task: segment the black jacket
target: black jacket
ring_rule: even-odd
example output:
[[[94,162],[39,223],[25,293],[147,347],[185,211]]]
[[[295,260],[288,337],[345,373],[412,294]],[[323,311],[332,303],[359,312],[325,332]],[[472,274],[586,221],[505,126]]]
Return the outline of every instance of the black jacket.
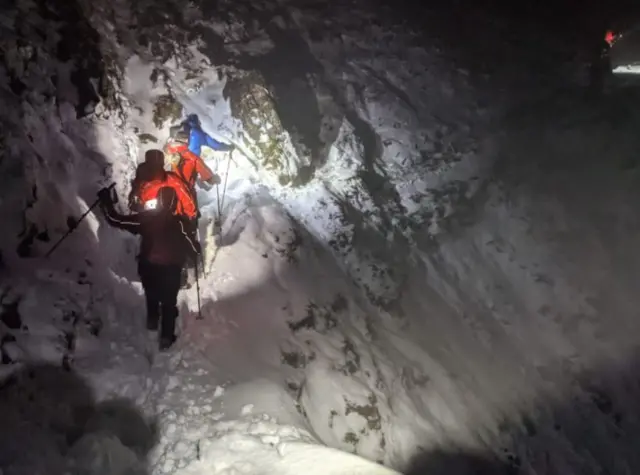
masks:
[[[176,265],[183,266],[189,257],[195,257],[199,252],[199,246],[189,229],[188,224],[183,218],[166,212],[148,211],[127,215],[122,215],[115,210],[112,204],[104,203],[101,206],[108,221],[113,226],[141,236],[140,258],[147,262],[160,265]]]

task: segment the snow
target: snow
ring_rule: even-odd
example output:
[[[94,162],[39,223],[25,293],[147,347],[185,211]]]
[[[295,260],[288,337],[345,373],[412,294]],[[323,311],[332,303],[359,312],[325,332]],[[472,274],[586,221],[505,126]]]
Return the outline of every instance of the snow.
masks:
[[[613,74],[626,74],[635,75],[640,73],[640,65],[625,65],[623,66],[619,66],[615,67],[612,71]]]
[[[636,304],[640,263],[632,251],[638,240],[636,111],[629,93],[613,94],[608,105],[585,103],[576,93],[552,94],[535,71],[527,83],[517,72],[497,71],[494,79],[463,63],[439,41],[420,43],[414,31],[360,5],[335,5],[329,18],[310,5],[250,13],[243,1],[225,5],[226,15],[213,15],[195,2],[182,10],[201,34],[181,37],[182,17],[159,21],[155,14],[174,15],[172,6],[119,1],[82,4],[90,24],[76,18],[78,51],[65,63],[55,58],[60,26],[34,13],[28,24],[15,10],[2,17],[4,59],[0,72],[2,139],[1,256],[0,373],[0,468],[2,475],[51,473],[180,475],[317,473],[341,475],[399,473],[424,456],[436,472],[442,450],[462,461],[483,458],[497,472],[634,473],[638,469],[635,364],[638,346]],[[180,291],[179,340],[170,351],[158,353],[155,337],[144,329],[144,302],[135,269],[136,239],[110,227],[93,211],[48,259],[45,253],[94,202],[98,189],[114,181],[122,202],[136,166],[147,149],[161,146],[171,124],[191,111],[199,114],[206,130],[219,140],[239,145],[234,155],[206,152],[204,158],[219,174],[230,168],[220,237],[212,232],[219,204],[215,189],[198,191],[204,260],[199,282],[201,310],[194,287]],[[232,91],[239,78],[262,78],[252,86],[262,101],[239,117]],[[101,87],[102,102],[86,104],[73,72],[91,56],[105,71],[82,70],[85,80]],[[261,137],[282,147],[275,162],[248,132],[253,125]],[[94,26],[99,33],[100,47],[81,45]],[[28,35],[31,47],[18,47],[17,35]],[[521,92],[506,94],[504,87],[514,82]],[[14,76],[25,82],[23,92],[10,79]],[[23,12],[33,6],[27,0],[18,2]],[[500,38],[500,26],[488,29]]]
[[[327,474],[336,475],[346,473],[357,475],[363,474],[382,475],[390,475],[397,473],[376,464],[364,462],[359,458],[349,454],[328,448],[296,441],[284,442],[280,440],[283,435],[276,435],[271,439],[263,435],[252,433],[255,429],[246,430],[259,440],[253,440],[236,436],[224,436],[203,450],[204,460],[185,469],[184,474],[199,475],[213,469],[217,473],[258,473],[267,465],[273,473],[286,474],[296,474],[302,471],[311,474]],[[224,463],[220,462],[221,456],[232,461]]]

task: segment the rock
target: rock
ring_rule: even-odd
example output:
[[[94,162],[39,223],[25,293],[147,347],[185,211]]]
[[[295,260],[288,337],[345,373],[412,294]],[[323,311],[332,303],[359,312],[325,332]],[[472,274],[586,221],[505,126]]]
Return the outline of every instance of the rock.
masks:
[[[159,129],[161,129],[166,121],[170,120],[174,122],[181,120],[183,107],[174,97],[168,94],[164,94],[157,97],[154,104],[153,115],[153,121],[155,126]]]
[[[282,185],[296,184],[308,168],[309,164],[306,160],[297,155],[291,141],[289,134],[284,128],[278,114],[276,103],[261,74],[254,71],[248,71],[237,75],[228,81],[225,90],[225,96],[229,98],[232,112],[234,116],[242,121],[247,135],[244,138],[246,147],[254,154],[262,168],[274,174]]]

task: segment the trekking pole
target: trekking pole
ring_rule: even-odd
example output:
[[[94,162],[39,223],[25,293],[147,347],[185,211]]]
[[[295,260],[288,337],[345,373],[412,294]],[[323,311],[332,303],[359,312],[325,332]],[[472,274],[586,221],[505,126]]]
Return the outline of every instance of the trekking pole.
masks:
[[[100,199],[98,198],[80,218],[69,226],[69,230],[59,239],[45,255],[45,258],[48,258],[59,246],[66,238],[73,233],[78,226],[95,207],[100,203]],[[108,187],[109,191],[115,187],[115,183],[113,183]]]
[[[195,263],[195,276],[196,284],[197,300],[198,314],[196,318],[197,320],[201,320],[203,319],[201,311],[200,292],[199,286],[198,267],[198,261],[197,257],[194,259]]]
[[[220,234],[222,230],[222,215],[227,186],[229,170],[232,159],[233,150],[231,150],[228,155],[227,168],[225,174],[224,184],[223,188],[222,197],[220,195],[219,188],[219,184],[216,185],[217,203],[217,208],[218,214],[216,219],[214,219],[214,234]]]
[[[215,217],[214,216],[213,230],[213,234],[215,235],[220,234],[221,230],[221,210],[220,199],[219,184],[216,183],[216,189],[217,201],[216,199],[217,213]]]

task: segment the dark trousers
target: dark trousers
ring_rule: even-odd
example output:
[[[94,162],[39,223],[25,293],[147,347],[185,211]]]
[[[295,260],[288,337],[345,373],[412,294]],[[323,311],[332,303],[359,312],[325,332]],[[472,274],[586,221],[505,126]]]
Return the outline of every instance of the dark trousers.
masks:
[[[175,265],[159,265],[140,260],[138,266],[138,271],[145,294],[147,313],[147,329],[157,328],[160,319],[160,337],[164,339],[175,339],[175,325],[178,314],[177,303],[177,298],[180,287],[181,266]]]

